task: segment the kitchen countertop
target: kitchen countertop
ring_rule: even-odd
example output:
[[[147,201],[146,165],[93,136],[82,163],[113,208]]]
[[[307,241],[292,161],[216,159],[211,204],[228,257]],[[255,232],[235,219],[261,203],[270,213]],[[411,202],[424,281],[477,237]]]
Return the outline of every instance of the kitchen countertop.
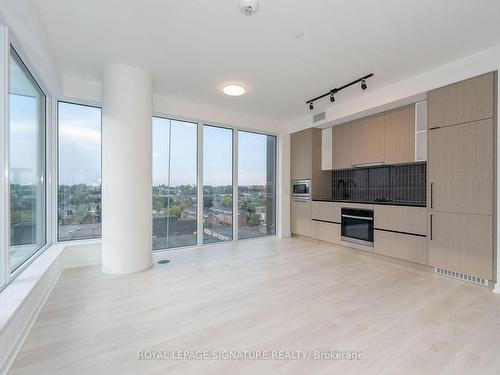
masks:
[[[407,206],[416,207],[426,207],[426,204],[417,203],[411,202],[389,201],[382,202],[353,200],[349,199],[342,199],[327,197],[323,197],[319,198],[314,198],[311,200],[316,201],[330,202],[349,203],[365,204],[382,205]]]

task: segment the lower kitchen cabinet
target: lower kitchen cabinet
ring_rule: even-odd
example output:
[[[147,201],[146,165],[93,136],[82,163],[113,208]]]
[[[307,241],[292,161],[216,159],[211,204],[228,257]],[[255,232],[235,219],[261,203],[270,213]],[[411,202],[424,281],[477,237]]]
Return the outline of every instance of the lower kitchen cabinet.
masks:
[[[384,205],[375,205],[375,229],[383,229],[408,233],[425,235],[427,232],[427,207],[421,207],[396,206]]]
[[[440,267],[448,270],[486,278],[492,280],[493,265],[492,220],[492,216],[486,215],[434,212],[431,212],[429,223],[430,227],[429,250],[429,263],[431,266]]]
[[[426,237],[414,235],[391,232],[378,230],[374,230],[374,252],[381,255],[388,256],[420,264],[427,265],[428,261],[427,241]]]
[[[296,234],[304,236],[311,237],[312,235],[312,209],[310,200],[293,200],[292,198],[290,209],[290,229],[292,234]]]
[[[314,219],[333,222],[340,223],[341,219],[341,203],[335,202],[312,201],[312,218]]]
[[[340,224],[330,223],[312,220],[312,237],[315,239],[327,242],[339,244],[341,235],[341,228]]]

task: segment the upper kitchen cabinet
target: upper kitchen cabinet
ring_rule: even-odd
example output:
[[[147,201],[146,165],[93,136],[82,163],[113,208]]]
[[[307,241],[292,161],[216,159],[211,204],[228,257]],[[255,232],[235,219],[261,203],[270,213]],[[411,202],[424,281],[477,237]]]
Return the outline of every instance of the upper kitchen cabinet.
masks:
[[[364,165],[375,164],[380,164],[384,163],[385,145],[385,116],[384,113],[354,121],[351,126],[352,148],[351,153],[353,167]]]
[[[429,92],[428,97],[428,107],[429,129],[469,122],[483,119],[492,118],[494,115],[494,73],[489,73],[463,81],[441,88]]]
[[[415,105],[412,104],[395,110],[389,111],[385,113],[385,137],[384,160],[385,164],[392,164],[409,163],[415,161]]]
[[[309,128],[302,131],[291,134],[291,180],[307,179],[312,179],[313,136],[313,129]]]
[[[329,128],[322,129],[321,136],[321,141],[322,143],[321,148],[322,152],[321,159],[321,170],[332,170],[332,127],[327,127]]]
[[[352,167],[351,154],[351,123],[333,126],[332,131],[332,165],[333,169],[343,169]]]
[[[291,180],[311,179],[311,183],[312,197],[323,197],[331,195],[331,173],[322,170],[322,130],[317,128],[309,128],[302,131],[291,134]]]

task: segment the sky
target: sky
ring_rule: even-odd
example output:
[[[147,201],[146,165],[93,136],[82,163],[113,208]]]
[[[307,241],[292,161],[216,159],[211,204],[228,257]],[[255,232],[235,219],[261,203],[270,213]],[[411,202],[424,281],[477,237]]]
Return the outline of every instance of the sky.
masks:
[[[154,117],[153,122],[153,185],[169,184],[169,156],[170,158],[170,185],[174,186],[182,184],[196,185],[197,145],[197,124]],[[203,173],[204,185],[210,185],[215,186],[232,184],[232,141],[233,133],[231,129],[205,125],[203,133]],[[266,185],[267,151],[267,135],[240,131],[238,135],[239,185]]]
[[[10,71],[9,90],[9,114],[11,122],[9,128],[10,145],[9,152],[9,160],[11,168],[9,177],[11,182],[18,184],[36,184],[37,180],[42,175],[41,165],[37,163],[37,153],[42,151],[43,144],[38,136],[42,129],[38,121],[38,117],[44,101],[44,98],[41,92],[22,68],[12,53],[9,62]]]
[[[59,184],[71,185],[78,184],[84,184],[96,186],[101,184],[101,112],[100,108],[92,107],[60,102],[59,109]]]

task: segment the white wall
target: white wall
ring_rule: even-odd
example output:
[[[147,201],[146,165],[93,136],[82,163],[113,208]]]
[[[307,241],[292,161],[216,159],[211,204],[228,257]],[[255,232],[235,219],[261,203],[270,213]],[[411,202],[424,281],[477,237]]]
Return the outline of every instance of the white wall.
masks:
[[[0,0],[0,22],[9,28],[9,37],[15,48],[38,82],[47,94],[60,96],[62,93],[62,76],[60,67],[42,20],[36,6],[32,1],[24,0]]]

